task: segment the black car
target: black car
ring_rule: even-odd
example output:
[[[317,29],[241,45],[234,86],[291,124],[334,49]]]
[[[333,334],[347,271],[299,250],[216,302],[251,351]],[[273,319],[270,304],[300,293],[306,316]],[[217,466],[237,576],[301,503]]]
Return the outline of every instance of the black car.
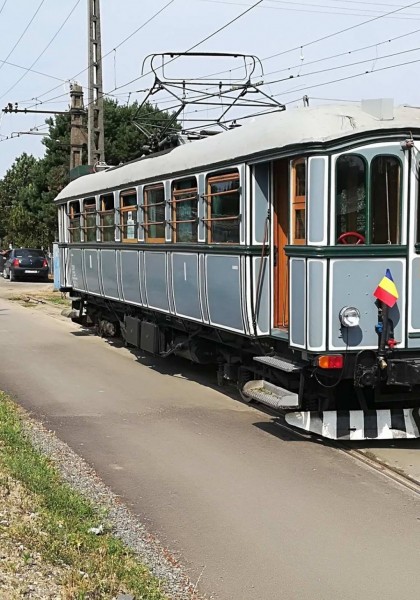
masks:
[[[43,250],[27,248],[11,249],[3,266],[3,276],[5,279],[9,278],[11,282],[19,278],[36,278],[48,281],[49,268],[47,259]]]

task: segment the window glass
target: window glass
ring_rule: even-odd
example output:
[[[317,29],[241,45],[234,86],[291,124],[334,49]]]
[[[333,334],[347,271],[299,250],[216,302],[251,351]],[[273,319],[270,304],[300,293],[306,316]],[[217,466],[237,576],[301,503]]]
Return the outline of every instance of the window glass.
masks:
[[[120,206],[121,224],[122,240],[125,242],[133,242],[137,241],[137,230],[138,226],[137,211],[137,194],[136,190],[129,190],[121,193],[120,198]]]
[[[239,173],[236,171],[229,174],[222,174],[208,178],[208,192],[206,197],[208,206],[208,215],[206,221],[209,235],[208,236],[210,243],[239,243],[240,239],[240,200]]]
[[[81,241],[81,224],[80,217],[81,219],[80,210],[80,205],[79,201],[75,201],[70,203],[68,209],[68,218],[69,228],[68,226],[69,234],[69,239],[70,243],[77,243]]]
[[[163,183],[144,188],[144,203],[143,207],[144,215],[144,224],[146,241],[151,242],[165,242],[165,196]]]
[[[291,243],[301,245],[306,243],[306,159],[301,158],[292,161],[292,187],[291,210],[292,223],[291,236]]]
[[[107,194],[100,197],[100,231],[101,241],[106,242],[110,242],[115,240],[115,228],[114,205],[114,194]]]
[[[393,156],[377,156],[372,160],[370,177],[371,183],[372,227],[372,243],[377,244],[397,244],[400,240],[400,208],[401,188],[400,184],[401,176],[401,165],[399,159]]]
[[[354,155],[345,155],[338,158],[336,165],[336,235],[338,243],[364,243],[366,236],[366,210],[367,206],[366,187],[366,165],[364,161],[360,156]],[[359,234],[360,236],[344,235],[351,232]]]
[[[44,258],[45,257],[45,253],[41,250],[33,249],[19,249],[14,251],[14,256],[18,258],[27,258],[40,257]]]
[[[174,234],[174,241],[187,243],[190,242],[197,242],[198,207],[197,184],[195,177],[173,183],[172,202],[172,223]]]
[[[96,205],[95,198],[88,198],[83,201],[83,222],[84,240],[87,242],[92,242],[96,241]]]

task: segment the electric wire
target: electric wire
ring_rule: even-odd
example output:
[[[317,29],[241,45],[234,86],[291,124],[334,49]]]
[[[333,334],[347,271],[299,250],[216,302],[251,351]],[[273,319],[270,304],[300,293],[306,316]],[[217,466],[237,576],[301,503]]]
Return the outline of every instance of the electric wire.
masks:
[[[24,30],[4,60],[0,65],[0,70],[2,69],[5,63],[10,57],[23,38],[29,28],[35,19],[38,13],[45,2],[47,0],[41,0],[40,4],[31,18],[29,22],[26,26]]]
[[[130,39],[137,33],[163,12],[163,11],[176,1],[174,0],[169,0],[162,8],[157,11],[148,19],[141,25],[118,44],[106,53],[102,55],[102,60],[112,53],[120,47]],[[92,65],[88,65],[87,67],[77,73],[72,77],[67,80],[68,81],[74,80],[80,75],[87,71]],[[56,86],[39,95],[38,98],[45,96],[59,88],[61,86]],[[55,98],[59,98],[67,94],[61,94]]]
[[[288,4],[304,6],[309,8],[294,8],[287,6],[261,6],[261,8],[268,10],[281,10],[287,12],[295,12],[313,14],[320,14],[337,15],[353,17],[360,17],[375,16],[384,14],[383,12],[378,10],[341,7],[322,4],[311,4],[296,2],[281,2],[278,0],[276,1],[282,4]],[[246,2],[222,0],[198,0],[202,2],[235,6],[247,6]],[[420,19],[420,15],[417,13],[406,13],[405,16],[390,16],[385,18],[389,18],[401,20],[407,20]],[[356,10],[359,12],[336,12],[339,11],[353,11]],[[277,0],[265,0],[268,2],[274,2]],[[329,9],[330,10],[318,10],[324,8]],[[312,7],[317,10],[311,10]]]
[[[332,33],[324,35],[320,37],[274,54],[263,58],[260,62],[264,62],[278,57],[316,44],[341,34],[355,29],[376,21],[395,13],[406,9],[416,5],[420,4],[420,0],[393,10],[385,13],[362,22],[336,31]],[[207,77],[211,77],[222,74],[231,72],[243,68],[239,67],[205,75],[200,79],[204,79]]]
[[[261,4],[265,0],[258,0],[257,2],[250,6],[244,11],[231,20],[186,50],[184,53],[190,52],[210,39],[228,27]],[[153,71],[151,70],[136,78],[109,91],[112,92],[125,87],[153,73]],[[176,60],[178,60],[179,56],[176,56],[164,65],[167,66]],[[106,96],[109,92],[105,93]]]
[[[8,0],[4,0],[4,1],[0,9],[0,16],[3,11],[6,5]]]
[[[0,101],[18,85],[26,76],[32,69],[45,53],[60,33],[80,3],[81,0],[76,0],[76,2],[60,26],[48,43],[37,57],[21,76],[13,85],[9,87],[7,91],[3,93],[0,97]]]

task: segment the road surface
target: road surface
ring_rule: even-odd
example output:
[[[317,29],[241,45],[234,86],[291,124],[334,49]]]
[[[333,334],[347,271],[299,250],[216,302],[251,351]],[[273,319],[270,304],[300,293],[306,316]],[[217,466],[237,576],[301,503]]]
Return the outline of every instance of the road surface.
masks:
[[[217,390],[209,373],[176,358],[166,361],[143,358],[94,336],[67,321],[0,299],[0,332],[2,343],[0,387],[14,394],[22,404],[88,461],[105,481],[185,565],[193,581],[200,579],[199,589],[208,596],[222,600],[374,600],[417,599],[420,587],[420,508],[419,497],[333,449],[314,442],[294,439],[277,426],[274,418]]]

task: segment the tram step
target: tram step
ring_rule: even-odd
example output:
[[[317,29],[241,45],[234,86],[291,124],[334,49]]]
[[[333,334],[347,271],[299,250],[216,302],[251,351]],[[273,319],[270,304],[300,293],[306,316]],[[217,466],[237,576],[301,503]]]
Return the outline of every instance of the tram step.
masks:
[[[278,386],[264,380],[253,380],[246,382],[243,388],[243,393],[250,398],[275,409],[291,408],[295,408],[299,407],[299,399],[297,394]]]
[[[287,372],[293,372],[300,371],[305,364],[298,362],[293,362],[286,359],[275,356],[254,356],[254,361],[261,363],[280,370]]]

